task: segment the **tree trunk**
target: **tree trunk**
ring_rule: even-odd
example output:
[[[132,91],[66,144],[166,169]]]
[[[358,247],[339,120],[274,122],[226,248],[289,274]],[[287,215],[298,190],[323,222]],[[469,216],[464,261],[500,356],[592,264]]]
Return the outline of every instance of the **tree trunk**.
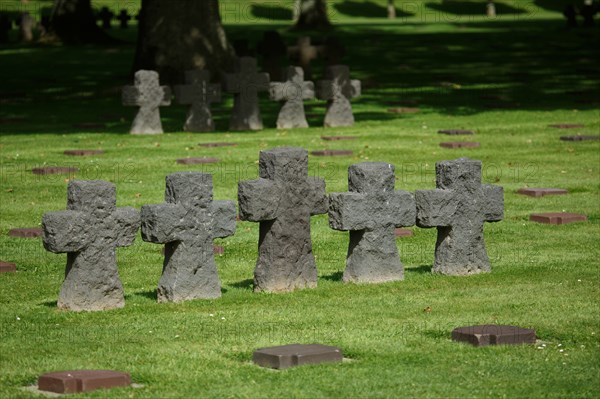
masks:
[[[68,44],[97,43],[108,43],[116,41],[107,35],[97,26],[96,21],[91,5],[91,0],[54,0],[54,3],[51,15],[50,24],[49,40],[56,39]]]
[[[327,6],[325,0],[297,0],[295,6],[295,15],[297,15],[295,28],[301,30],[317,30],[330,28],[331,26],[327,13]]]
[[[137,48],[132,72],[142,69],[155,70],[160,74],[161,82],[170,84],[183,83],[185,71],[195,69],[205,69],[210,71],[212,75],[217,77],[231,66],[235,55],[233,49],[227,40],[226,35],[221,23],[218,0],[142,0]]]
[[[395,19],[396,17],[396,11],[395,7],[394,0],[388,0],[387,10],[388,18],[391,19]]]

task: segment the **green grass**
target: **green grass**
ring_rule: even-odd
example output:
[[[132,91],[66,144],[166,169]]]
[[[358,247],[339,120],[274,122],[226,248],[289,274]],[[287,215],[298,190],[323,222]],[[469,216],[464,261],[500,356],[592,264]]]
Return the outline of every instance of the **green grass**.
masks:
[[[108,48],[19,46],[14,44],[0,48],[1,97],[0,118],[25,118],[0,125],[0,259],[18,263],[17,274],[0,275],[0,397],[34,397],[21,390],[46,371],[83,368],[104,368],[129,371],[142,387],[89,393],[77,397],[441,397],[597,397],[600,392],[599,231],[600,221],[600,142],[559,142],[564,134],[599,134],[598,98],[600,78],[597,68],[599,32],[583,30],[566,31],[560,14],[544,7],[539,14],[491,21],[479,17],[458,21],[388,20],[339,14],[336,31],[348,48],[352,74],[366,83],[363,96],[354,102],[357,123],[353,128],[325,129],[318,127],[325,109],[318,101],[308,130],[231,133],[226,131],[231,99],[215,107],[218,131],[212,134],[180,133],[186,109],[176,105],[162,110],[166,135],[137,138],[126,133],[135,110],[120,107],[119,87],[127,82],[136,32],[116,32],[127,44]],[[66,176],[33,176],[29,169],[45,164],[79,167],[78,179],[104,179],[117,184],[119,207],[163,202],[165,175],[190,168],[175,164],[174,159],[189,156],[213,156],[223,159],[219,165],[192,168],[214,173],[215,199],[236,199],[237,180],[256,178],[259,150],[282,145],[355,150],[355,156],[344,158],[310,158],[310,174],[326,178],[328,192],[347,191],[347,166],[362,161],[386,161],[396,165],[397,189],[410,190],[435,188],[434,162],[466,156],[484,161],[484,182],[505,186],[506,220],[486,226],[486,241],[493,267],[492,274],[461,278],[431,275],[436,230],[415,229],[415,236],[397,241],[407,273],[404,282],[370,286],[345,285],[339,280],[345,264],[348,234],[329,230],[326,215],[312,218],[312,234],[320,281],[317,289],[280,295],[252,294],[251,283],[258,241],[258,224],[240,222],[235,236],[219,241],[227,250],[217,261],[224,291],[221,300],[157,305],[155,291],[162,265],[161,247],[137,239],[133,247],[118,249],[119,271],[125,288],[126,308],[102,313],[67,313],[55,309],[66,257],[45,252],[39,240],[19,240],[6,236],[10,228],[38,226],[45,211],[65,209]],[[308,366],[279,373],[254,367],[250,361],[254,348],[295,342],[339,345],[351,361],[337,365]],[[475,348],[451,342],[449,334],[454,327],[482,323],[503,323],[535,328],[545,346]],[[285,20],[226,24],[230,38],[261,38],[263,30],[277,28],[293,43]],[[442,128],[475,128],[481,149],[443,150],[437,144],[454,139],[436,134]],[[575,211],[589,215],[589,222],[551,227],[527,222],[530,212]],[[569,188],[571,195],[536,199],[516,195],[516,190],[524,186]],[[417,100],[420,114],[388,115],[388,102]],[[63,149],[103,148],[106,155],[78,159],[63,157]],[[265,126],[274,127],[277,105],[262,98]],[[359,135],[359,141],[324,143],[320,135]],[[202,149],[198,142],[237,141],[237,148]],[[97,132],[75,129],[74,123],[107,122],[107,129]],[[567,132],[546,127],[548,123],[585,123],[585,128]],[[490,102],[504,102],[516,108],[489,109]],[[481,96],[500,95],[504,100],[484,100]],[[322,64],[313,66],[319,76]]]

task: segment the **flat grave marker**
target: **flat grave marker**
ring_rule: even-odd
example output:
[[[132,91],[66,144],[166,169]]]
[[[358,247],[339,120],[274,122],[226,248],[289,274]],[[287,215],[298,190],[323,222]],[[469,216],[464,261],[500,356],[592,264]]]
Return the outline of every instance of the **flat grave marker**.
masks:
[[[16,272],[16,264],[11,262],[0,261],[0,273],[9,273]]]
[[[62,154],[69,156],[87,156],[100,155],[104,154],[104,150],[65,150]]]
[[[468,148],[479,148],[481,143],[477,142],[443,142],[438,145],[443,148],[453,149]]]
[[[310,344],[308,345],[298,344],[287,345],[267,348],[262,348],[255,351],[253,355],[253,362],[259,366],[267,368],[280,369],[278,370],[310,364],[335,363],[343,362],[343,353],[341,349],[336,347],[317,344]]]
[[[588,219],[586,215],[571,213],[536,213],[530,215],[530,221],[546,224],[560,225],[573,223],[587,221]]]
[[[312,150],[311,155],[319,157],[326,157],[345,156],[352,156],[354,151],[350,150],[321,150],[319,151],[313,151]]]
[[[203,157],[201,158],[187,158],[179,159],[176,161],[178,164],[185,165],[190,165],[207,164],[211,164],[220,162],[220,159],[216,158]]]
[[[17,229],[13,229],[9,230],[8,235],[12,237],[21,238],[34,238],[41,237],[43,234],[43,229],[41,228],[15,228]]]
[[[211,143],[200,143],[199,145],[200,147],[209,148],[231,147],[234,147],[238,145],[237,143],[223,142],[215,142]]]
[[[437,131],[439,134],[452,135],[472,135],[476,134],[474,132],[470,130],[458,129],[445,129]]]
[[[541,197],[549,195],[560,195],[569,194],[568,190],[555,188],[522,188],[517,191],[517,193],[528,196],[535,197]]]
[[[561,136],[560,139],[562,141],[572,141],[576,142],[585,141],[593,141],[600,140],[600,136],[586,135],[576,135],[574,136]]]
[[[42,175],[61,174],[72,175],[80,171],[78,168],[70,167],[49,166],[45,167],[36,168],[32,169],[32,173],[36,175]]]
[[[457,328],[452,331],[452,340],[458,342],[463,342],[471,344],[478,347],[493,345],[509,345],[532,344],[536,343],[536,334],[535,330],[506,325],[477,325]]]
[[[107,389],[119,387],[129,387],[131,384],[131,378],[128,373],[106,370],[76,370],[72,371],[51,372],[41,375],[38,379],[38,389],[41,391],[52,392],[62,394],[85,392],[93,391],[99,389]]]
[[[564,123],[562,124],[551,124],[547,126],[549,127],[559,129],[571,129],[582,128],[586,126],[584,124],[568,123]]]
[[[321,136],[321,139],[325,141],[339,141],[354,140],[358,137],[354,136]]]

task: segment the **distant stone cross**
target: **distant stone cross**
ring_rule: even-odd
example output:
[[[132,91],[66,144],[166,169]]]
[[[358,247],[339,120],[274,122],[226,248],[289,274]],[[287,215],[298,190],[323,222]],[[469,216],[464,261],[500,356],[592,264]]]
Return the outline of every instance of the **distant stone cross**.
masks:
[[[221,95],[220,86],[216,84],[210,84],[210,72],[203,70],[194,70],[185,72],[186,85],[175,86],[175,96],[178,102],[183,105],[190,105],[184,127],[184,131],[195,132],[204,132],[213,131],[215,127],[210,107],[210,103],[221,101]]]
[[[67,253],[66,276],[59,295],[58,308],[77,311],[96,311],[124,307],[123,289],[117,269],[115,248],[128,246],[133,243],[140,224],[139,212],[133,208],[116,208],[116,189],[112,183],[101,181],[70,181],[68,188],[67,211],[53,212],[46,213],[43,217],[44,245],[47,250],[56,253]]]
[[[236,63],[236,72],[233,74],[225,74],[225,90],[230,93],[234,93],[234,104],[230,120],[230,130],[234,131],[253,130],[261,130],[263,126],[262,118],[260,112],[258,96],[259,91],[269,91],[269,75],[266,73],[258,73],[256,59],[249,57],[240,57]]]
[[[344,282],[367,283],[377,283],[404,279],[404,273],[396,245],[395,228],[415,225],[416,216],[415,201],[410,193],[403,191],[395,191],[395,166],[385,163],[362,163],[350,166],[348,180],[349,192],[330,194],[329,222],[332,229],[350,231],[350,240],[347,258],[347,266],[343,276]]]
[[[327,201],[325,193],[325,183],[323,179],[308,177],[308,152],[301,148],[278,148],[261,152],[259,167],[260,179],[240,182],[238,188],[238,199],[241,219],[260,223],[259,253],[254,276],[254,291],[279,292],[305,288],[317,287],[317,271],[313,254],[310,230],[310,216],[327,213]]]
[[[127,10],[123,9],[117,17],[117,18],[120,22],[120,28],[123,29],[127,29],[128,27],[128,23],[132,18],[132,17],[128,15]]]
[[[167,86],[160,86],[159,81],[159,74],[154,71],[141,70],[135,73],[135,81],[134,86],[124,86],[122,94],[122,101],[124,106],[138,106],[139,110],[133,122],[130,132],[132,134],[162,134],[163,130],[160,115],[159,106],[169,106],[171,103],[171,89]]]
[[[349,67],[342,65],[332,66],[327,69],[327,80],[318,82],[317,93],[317,98],[328,101],[327,110],[324,123],[324,127],[332,127],[351,126],[355,123],[351,104],[349,100],[357,97],[361,95],[361,82],[357,80],[350,80],[349,75]]]
[[[308,128],[308,123],[306,119],[303,100],[314,99],[315,95],[313,82],[305,82],[302,67],[291,67],[286,68],[285,74],[287,80],[284,82],[275,82],[270,84],[270,95],[272,100],[279,101],[285,101],[278,115],[277,125],[277,129],[303,128]]]
[[[288,54],[291,59],[295,61],[297,60],[300,66],[303,68],[306,78],[309,79],[312,77],[312,72],[310,64],[314,59],[318,58],[319,52],[323,50],[321,46],[312,46],[310,37],[299,37],[296,45],[288,47]]]
[[[504,215],[504,196],[502,187],[481,184],[482,162],[463,158],[452,161],[445,161],[436,163],[437,189],[430,191],[416,191],[415,196],[417,211],[417,225],[424,228],[437,227],[438,233],[433,271],[449,275],[466,275],[492,271],[485,247],[483,226],[485,222],[496,222],[502,220]]]
[[[236,207],[233,201],[213,201],[213,190],[212,175],[203,173],[182,172],[169,175],[166,179],[165,204],[142,206],[142,237],[144,241],[165,245],[165,255],[163,273],[158,286],[158,302],[179,302],[188,300],[217,298],[221,296],[221,288],[213,253],[213,239],[234,235],[236,227]]]

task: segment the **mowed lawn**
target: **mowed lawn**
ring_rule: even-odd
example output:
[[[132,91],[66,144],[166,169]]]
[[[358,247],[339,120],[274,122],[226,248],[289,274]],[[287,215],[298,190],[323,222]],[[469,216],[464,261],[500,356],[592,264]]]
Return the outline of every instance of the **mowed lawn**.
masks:
[[[418,7],[396,22],[377,17],[385,2],[338,1],[331,7],[336,34],[346,45],[352,77],[363,80],[363,96],[353,101],[357,123],[353,128],[323,129],[324,102],[307,101],[310,129],[277,131],[274,127],[279,105],[260,95],[266,129],[259,132],[227,132],[231,96],[213,107],[218,130],[211,134],[181,133],[186,109],[177,105],[162,109],[165,135],[141,137],[126,134],[136,110],[120,106],[120,87],[128,82],[136,29],[112,32],[126,43],[107,47],[0,46],[1,99],[0,106],[0,260],[16,262],[18,273],[0,275],[0,397],[36,397],[21,387],[32,385],[43,372],[76,369],[112,369],[130,372],[139,387],[81,394],[77,397],[115,398],[182,397],[528,397],[597,397],[600,393],[600,263],[600,142],[560,142],[560,135],[599,135],[600,128],[599,29],[565,30],[563,17],[545,1],[531,2],[534,12],[514,2],[504,2],[506,14],[492,21],[437,2],[414,2]],[[226,252],[216,260],[224,291],[220,300],[157,305],[155,291],[162,268],[161,246],[137,240],[132,247],[118,249],[119,272],[125,289],[126,308],[98,313],[68,313],[56,309],[67,256],[45,252],[40,239],[16,239],[6,235],[11,228],[39,226],[44,212],[65,209],[67,179],[101,179],[116,183],[118,207],[163,203],[166,174],[190,170],[213,173],[215,199],[237,199],[237,181],[256,178],[259,151],[279,146],[354,150],[354,156],[333,158],[310,157],[310,175],[325,177],[328,192],[347,191],[347,166],[364,161],[384,161],[396,165],[397,190],[435,189],[435,162],[464,156],[484,161],[483,181],[505,188],[505,220],[484,227],[493,273],[462,278],[430,274],[437,231],[414,228],[414,236],[397,240],[406,272],[405,281],[380,285],[346,285],[341,282],[349,234],[330,230],[326,214],[312,218],[312,237],[319,275],[318,288],[286,294],[253,294],[252,277],[257,254],[258,224],[238,221],[236,236],[216,241]],[[341,347],[348,361],[341,364],[303,367],[280,372],[257,368],[250,361],[255,348],[290,343],[322,343]],[[485,323],[512,324],[536,329],[540,342],[534,346],[476,348],[450,341],[450,333],[454,327]],[[272,2],[269,9],[250,9],[264,18],[225,19],[229,38],[258,41],[266,29],[278,29],[291,45],[299,33],[291,32]],[[564,212],[586,213],[589,221],[556,227],[527,221],[532,212]],[[465,140],[480,142],[481,148],[460,150],[440,149],[439,142],[464,140],[437,134],[438,129],[473,129],[477,134]],[[516,194],[521,187],[553,187],[569,189],[570,195],[534,199]],[[76,175],[34,176],[30,169],[44,165],[77,167]],[[189,167],[176,164],[178,157],[219,157],[219,164]],[[66,149],[104,149],[105,155],[81,158],[63,156]],[[324,142],[321,135],[357,135],[354,141]],[[237,147],[201,148],[199,142],[237,142]],[[559,131],[548,124],[581,122],[583,128]],[[387,108],[419,108],[417,113],[391,114]],[[322,61],[313,64],[316,77],[322,77]]]

